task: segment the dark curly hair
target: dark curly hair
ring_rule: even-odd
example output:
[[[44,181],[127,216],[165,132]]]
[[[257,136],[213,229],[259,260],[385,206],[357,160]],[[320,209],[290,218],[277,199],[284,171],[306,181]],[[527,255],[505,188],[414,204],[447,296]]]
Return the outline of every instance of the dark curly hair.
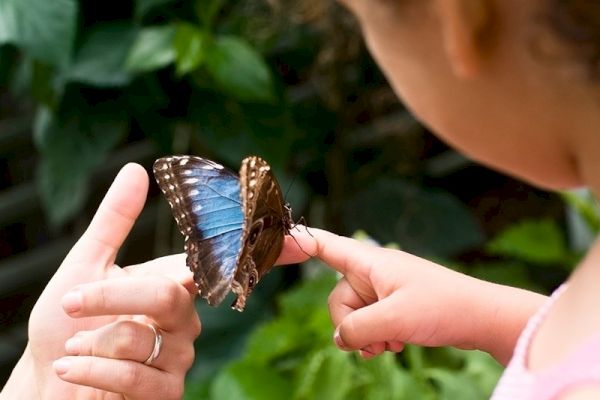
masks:
[[[568,52],[584,65],[591,78],[596,79],[600,78],[600,1],[596,0],[548,0],[547,13],[549,24],[554,33],[567,47]]]

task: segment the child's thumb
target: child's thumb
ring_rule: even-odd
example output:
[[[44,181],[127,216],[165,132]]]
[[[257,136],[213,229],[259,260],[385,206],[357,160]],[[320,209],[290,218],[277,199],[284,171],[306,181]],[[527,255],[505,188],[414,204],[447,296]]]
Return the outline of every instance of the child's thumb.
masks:
[[[394,312],[393,297],[387,297],[372,304],[358,309],[348,314],[341,322],[336,329],[334,336],[334,340],[337,346],[343,350],[357,350],[365,348],[369,345],[384,342],[398,340],[396,333],[398,318],[397,312]]]

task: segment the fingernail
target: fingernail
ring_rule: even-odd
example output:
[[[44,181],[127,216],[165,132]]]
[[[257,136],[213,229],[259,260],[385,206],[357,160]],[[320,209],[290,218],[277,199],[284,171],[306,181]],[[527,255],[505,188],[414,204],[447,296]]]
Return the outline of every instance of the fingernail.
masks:
[[[63,296],[62,301],[62,306],[64,310],[68,313],[73,313],[78,311],[81,309],[82,301],[82,295],[79,289],[74,289]]]
[[[362,349],[358,351],[360,352],[359,353],[362,358],[367,359],[373,358],[376,355],[364,349]]]
[[[347,348],[343,341],[339,332],[339,328],[336,328],[334,332],[334,336],[333,338],[335,343],[338,348],[346,350]]]
[[[66,358],[62,358],[53,362],[53,367],[55,371],[58,375],[62,375],[68,372],[69,369],[71,365],[71,360],[70,360]]]
[[[71,354],[78,354],[80,353],[81,345],[81,339],[77,337],[72,337],[66,341],[65,346],[66,351]]]

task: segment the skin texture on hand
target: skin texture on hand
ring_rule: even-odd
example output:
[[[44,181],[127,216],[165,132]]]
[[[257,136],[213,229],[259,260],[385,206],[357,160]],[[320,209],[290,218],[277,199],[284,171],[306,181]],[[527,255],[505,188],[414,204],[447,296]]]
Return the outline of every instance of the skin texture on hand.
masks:
[[[363,357],[369,358],[384,351],[401,351],[406,343],[428,346],[451,346],[467,349],[479,349],[489,352],[502,363],[506,363],[510,357],[517,338],[528,318],[542,303],[546,297],[534,293],[481,281],[401,251],[382,248],[313,228],[300,228],[292,232],[294,238],[288,237],[278,263],[282,264],[305,261],[310,253],[343,275],[329,296],[329,310],[335,328],[334,339],[338,347],[344,350],[360,350]]]
[[[115,399],[177,399],[182,397],[185,374],[194,361],[193,342],[200,332],[200,322],[194,307],[195,286],[183,255],[168,256],[142,264],[122,268],[114,264],[117,253],[129,233],[145,202],[148,186],[148,177],[141,165],[129,164],[122,169],[107,193],[89,227],[69,253],[38,300],[30,317],[28,347],[4,389],[3,394],[19,394],[10,398],[38,398],[67,399],[92,398]],[[159,328],[163,337],[162,351],[157,359],[149,366],[143,364],[153,349],[155,337],[148,322]],[[22,379],[27,370],[34,379]]]

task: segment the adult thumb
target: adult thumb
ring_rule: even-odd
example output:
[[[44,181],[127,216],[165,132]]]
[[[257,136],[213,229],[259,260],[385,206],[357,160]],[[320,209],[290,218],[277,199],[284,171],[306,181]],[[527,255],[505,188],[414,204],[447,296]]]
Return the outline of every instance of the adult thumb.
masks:
[[[100,262],[108,266],[114,262],[118,251],[125,240],[144,206],[148,190],[148,176],[144,168],[137,164],[131,163],[124,166],[119,172],[98,208],[88,228],[72,249],[68,257],[72,261]]]

